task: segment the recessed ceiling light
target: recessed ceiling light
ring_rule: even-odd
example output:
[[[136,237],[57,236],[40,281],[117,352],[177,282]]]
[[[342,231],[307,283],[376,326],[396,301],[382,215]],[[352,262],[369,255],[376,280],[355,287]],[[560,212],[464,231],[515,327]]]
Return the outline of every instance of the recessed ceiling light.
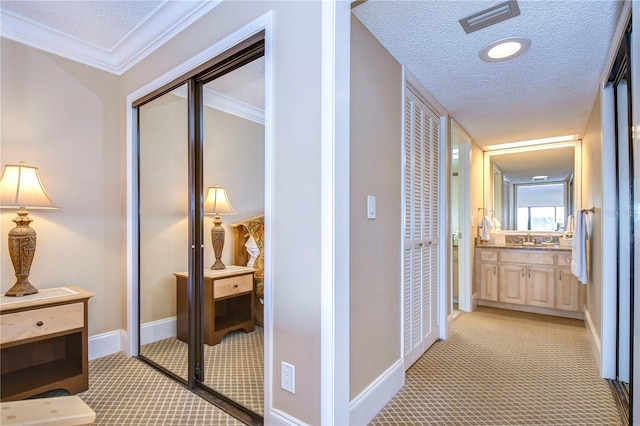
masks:
[[[529,48],[531,43],[529,39],[522,37],[510,37],[493,42],[484,48],[479,54],[481,59],[488,62],[495,62],[507,60],[518,56],[525,52]]]
[[[547,175],[537,175],[539,176],[534,176],[532,177],[532,181],[545,181],[549,178],[548,177]]]

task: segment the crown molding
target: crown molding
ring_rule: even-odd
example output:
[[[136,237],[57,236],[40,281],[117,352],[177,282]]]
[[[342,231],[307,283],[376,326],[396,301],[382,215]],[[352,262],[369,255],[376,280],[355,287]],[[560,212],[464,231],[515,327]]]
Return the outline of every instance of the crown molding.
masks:
[[[4,9],[0,9],[0,36],[96,68],[118,75],[122,74],[218,5],[222,0],[202,2],[170,1],[165,2],[151,15],[128,33],[111,49],[104,48],[34,22]]]
[[[233,115],[264,125],[265,123],[265,114],[264,110],[213,90],[204,88],[203,103],[205,105]]]
[[[241,118],[263,125],[265,124],[265,111],[259,108],[241,101],[229,96],[208,88],[203,88],[203,103],[204,105]],[[182,86],[169,92],[183,98],[187,98],[186,87]]]

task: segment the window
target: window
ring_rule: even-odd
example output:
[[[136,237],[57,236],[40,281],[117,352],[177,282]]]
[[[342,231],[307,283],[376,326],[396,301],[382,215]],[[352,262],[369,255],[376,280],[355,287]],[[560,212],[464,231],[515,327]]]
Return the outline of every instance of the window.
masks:
[[[562,183],[552,183],[552,184],[518,185],[516,187],[517,206],[516,219],[517,230],[522,231],[554,231],[564,229],[565,213],[564,203],[565,197],[565,185]]]

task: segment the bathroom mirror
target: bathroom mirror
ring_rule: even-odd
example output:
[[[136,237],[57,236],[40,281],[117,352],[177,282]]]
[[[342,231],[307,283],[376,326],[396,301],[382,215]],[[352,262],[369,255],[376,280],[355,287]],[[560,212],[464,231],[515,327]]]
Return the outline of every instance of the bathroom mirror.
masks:
[[[574,213],[574,206],[579,205],[577,198],[579,194],[580,141],[567,142],[487,151],[484,154],[484,211],[477,213],[481,217],[486,214],[490,219],[495,218],[501,225],[502,230],[532,231],[561,231],[565,229],[567,217]]]

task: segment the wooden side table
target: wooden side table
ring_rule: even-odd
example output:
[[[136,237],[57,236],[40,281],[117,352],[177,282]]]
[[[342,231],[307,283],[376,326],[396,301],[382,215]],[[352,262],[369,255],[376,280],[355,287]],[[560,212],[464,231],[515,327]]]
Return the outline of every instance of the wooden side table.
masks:
[[[55,389],[64,389],[73,394],[88,390],[88,336],[87,303],[93,294],[77,287],[68,286],[59,288],[41,290],[37,294],[20,297],[2,297],[0,301],[0,313],[1,401],[19,400]]]
[[[254,287],[253,280],[256,269],[240,266],[229,266],[224,270],[215,270],[205,269],[204,276],[203,323],[205,344],[212,345],[219,343],[226,334],[235,330],[242,329],[246,332],[252,332],[254,328]],[[178,340],[188,342],[188,323],[187,272],[175,273],[177,289],[177,330]]]

